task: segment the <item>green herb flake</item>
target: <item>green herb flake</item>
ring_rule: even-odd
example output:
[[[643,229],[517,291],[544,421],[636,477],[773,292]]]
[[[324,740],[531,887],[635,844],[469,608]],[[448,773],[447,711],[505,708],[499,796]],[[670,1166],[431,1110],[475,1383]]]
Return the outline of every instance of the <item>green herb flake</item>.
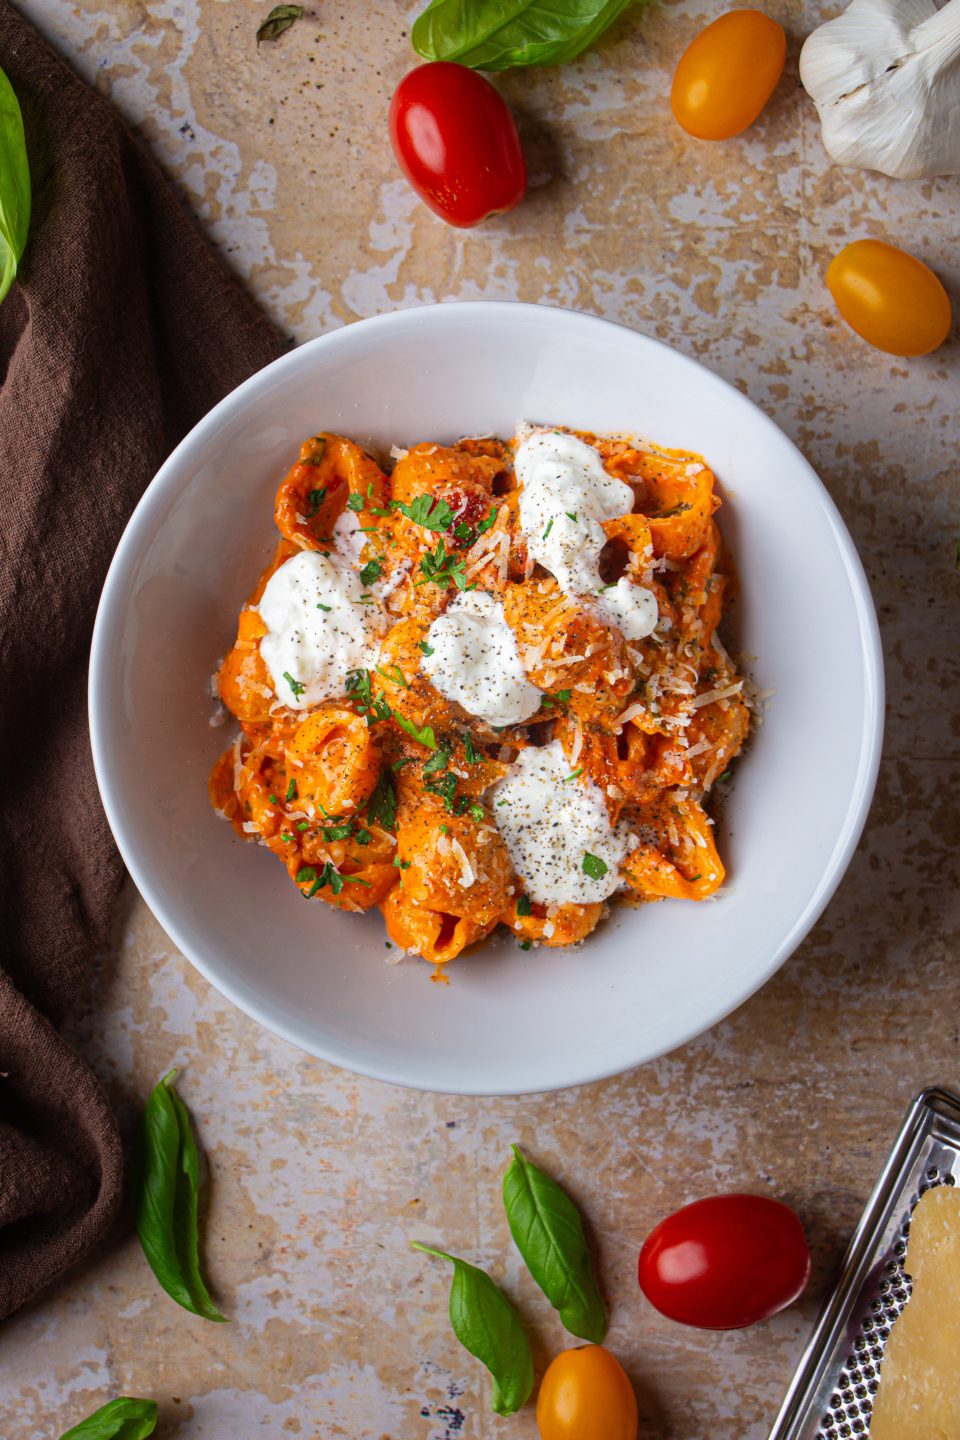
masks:
[[[483,1363],[492,1376],[491,1405],[494,1412],[503,1416],[512,1415],[526,1403],[532,1393],[535,1377],[531,1348],[519,1316],[504,1294],[484,1271],[459,1258],[413,1241],[414,1249],[453,1264],[454,1270],[449,1302],[450,1321],[456,1337],[468,1352]]]
[[[600,880],[608,873],[608,866],[602,859],[586,851],[582,863],[582,869],[591,879]]]
[[[457,589],[464,590],[468,588],[465,575],[466,565],[464,560],[446,551],[444,541],[440,539],[433,551],[428,551],[420,560],[419,569],[424,578],[414,584],[432,583],[446,588],[452,581]]]
[[[317,601],[316,608],[326,613],[331,613],[333,607]]]
[[[579,766],[564,778],[562,783],[566,783],[577,778],[583,774],[583,767]]]
[[[148,1099],[136,1137],[132,1187],[137,1228],[144,1253],[160,1285],[181,1307],[212,1322],[225,1320],[212,1301],[200,1273],[198,1210],[200,1185],[199,1156],[187,1109],[173,1087],[177,1070],[170,1070],[160,1081]]]
[[[523,894],[518,899],[516,909],[518,916],[523,917],[530,916],[532,912],[532,906],[530,898],[527,894]]]
[[[302,833],[309,829],[310,822],[305,820],[297,822],[296,828],[298,832]]]
[[[477,524],[477,528],[478,534],[482,534],[491,529],[495,522],[497,514],[497,507],[493,506],[487,517]]]
[[[380,772],[378,779],[367,806],[367,815],[369,822],[378,823],[388,830],[392,830],[395,824],[397,803],[397,794],[392,772],[385,766]]]
[[[454,512],[444,500],[425,494],[416,496],[409,504],[400,503],[398,507],[401,513],[415,524],[434,532],[443,532],[448,529],[454,518]]]
[[[358,844],[365,847],[370,843],[371,838],[371,832],[365,828],[361,828],[357,833],[355,838]]]
[[[528,939],[519,942],[519,947],[522,951],[529,952],[532,948],[532,942]]]
[[[482,805],[478,801],[469,805],[469,812],[471,816],[477,823],[481,823],[485,817],[485,812]]]
[[[466,763],[470,765],[480,763],[482,756],[477,750],[470,732],[466,732],[464,736],[464,747]]]
[[[327,494],[327,487],[316,488],[308,492],[309,507],[307,511],[306,518],[311,519],[317,514]]]
[[[323,828],[321,833],[324,841],[328,843],[348,838],[352,831],[352,821],[348,821],[340,824]]]
[[[362,584],[365,588],[381,578],[384,569],[379,559],[373,559],[365,564],[361,569],[359,573],[359,577]]]
[[[423,775],[440,772],[447,770],[453,752],[446,746],[441,746],[437,753],[424,763],[422,771]]]
[[[256,34],[256,42],[258,46],[264,41],[275,41],[298,20],[303,16],[303,6],[295,4],[280,4],[273,7],[265,19],[258,28]]]
[[[418,644],[419,648],[425,656],[432,656],[435,652],[434,647],[430,646],[426,641],[420,641]]]
[[[295,779],[290,779],[285,796],[285,801],[288,803],[298,798],[298,791],[297,784]]]
[[[299,698],[305,691],[306,685],[298,681],[287,672],[283,672],[283,677],[287,682],[295,698]]]
[[[542,538],[545,541],[548,537],[553,527],[554,521],[553,517],[551,517],[543,533]]]
[[[348,496],[346,503],[346,507],[350,512],[359,513],[363,511],[365,503],[364,497],[360,494],[353,493]]]
[[[414,722],[397,712],[393,712],[393,718],[400,727],[416,742],[434,750],[438,747],[433,729],[429,724],[419,729]]]
[[[364,713],[370,706],[372,702],[371,680],[369,671],[365,669],[357,669],[347,673],[345,684],[346,693],[354,697],[360,708],[360,713]]]
[[[272,804],[276,805],[280,803],[277,795],[271,793],[269,795],[269,799]]]
[[[396,665],[386,668],[376,665],[375,669],[378,674],[392,683],[405,688],[409,688],[409,682],[407,682],[400,667]]]

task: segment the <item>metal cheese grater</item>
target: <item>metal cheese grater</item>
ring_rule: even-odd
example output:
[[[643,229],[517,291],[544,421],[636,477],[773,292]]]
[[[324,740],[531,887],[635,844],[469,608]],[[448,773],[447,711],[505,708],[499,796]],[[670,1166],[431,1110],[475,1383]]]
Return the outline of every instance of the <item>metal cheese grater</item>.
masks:
[[[960,1181],[960,1097],[936,1087],[923,1091],[912,1104],[854,1234],[842,1264],[837,1285],[825,1304],[772,1430],[769,1440],[842,1440],[868,1436],[873,1397],[877,1389],[884,1346],[891,1327],[909,1299],[910,1283],[903,1267],[910,1216],[922,1192],[936,1185]]]

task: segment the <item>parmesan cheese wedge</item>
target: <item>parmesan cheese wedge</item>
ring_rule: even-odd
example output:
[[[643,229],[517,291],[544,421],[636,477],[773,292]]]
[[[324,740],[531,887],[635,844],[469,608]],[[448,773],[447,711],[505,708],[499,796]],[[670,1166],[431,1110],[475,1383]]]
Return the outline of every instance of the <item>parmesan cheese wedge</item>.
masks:
[[[893,1327],[885,1347],[869,1433],[871,1440],[960,1440],[960,1316],[957,1309],[957,1296],[960,1291],[960,1190],[942,1184],[923,1193],[911,1217],[905,1268],[913,1282],[912,1296]]]

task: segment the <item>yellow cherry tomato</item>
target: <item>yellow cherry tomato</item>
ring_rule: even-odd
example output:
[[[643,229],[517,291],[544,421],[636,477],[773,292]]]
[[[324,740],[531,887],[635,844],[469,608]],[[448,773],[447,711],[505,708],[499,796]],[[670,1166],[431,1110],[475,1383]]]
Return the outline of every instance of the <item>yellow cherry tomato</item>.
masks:
[[[742,9],[723,14],[695,37],[679,61],[672,84],[671,105],[676,120],[686,132],[700,139],[724,140],[742,133],[758,118],[781,77],[786,57],[786,37],[782,26],[758,10]]]
[[[952,318],[950,300],[942,284],[927,265],[905,251],[879,240],[858,240],[846,246],[829,264],[826,276],[827,285],[843,319],[872,346],[895,356],[910,357],[929,353],[943,343],[949,331]]]
[[[638,1440],[638,1407],[630,1381],[616,1358],[602,1346],[587,1345],[562,1352],[552,1361],[542,1380],[537,1403],[537,1422],[541,1440]]]

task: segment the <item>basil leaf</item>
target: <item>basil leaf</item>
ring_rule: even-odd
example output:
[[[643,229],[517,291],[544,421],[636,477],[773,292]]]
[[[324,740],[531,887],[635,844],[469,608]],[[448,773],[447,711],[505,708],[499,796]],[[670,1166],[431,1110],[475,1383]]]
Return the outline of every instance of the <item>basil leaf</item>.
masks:
[[[529,1161],[514,1144],[514,1159],[504,1176],[503,1199],[509,1225],[515,1243],[531,1274],[559,1315],[566,1329],[574,1335],[597,1344],[602,1343],[606,1330],[604,1309],[593,1271],[579,1212],[564,1190],[553,1180]]]
[[[16,275],[18,264],[26,246],[31,210],[31,185],[21,111],[13,89],[4,72],[0,68],[0,303],[4,299]]]
[[[525,1404],[534,1387],[534,1370],[530,1345],[517,1313],[499,1288],[485,1272],[461,1259],[413,1241],[414,1249],[450,1262],[454,1267],[449,1304],[450,1321],[456,1337],[468,1352],[484,1364],[492,1376],[491,1405],[494,1412],[503,1416],[512,1415]]]
[[[539,0],[535,6],[528,0],[433,0],[413,24],[411,38],[414,49],[427,60],[452,60],[473,68],[493,71],[537,65],[561,65],[572,60],[594,43],[633,0]]]
[[[145,1440],[153,1434],[158,1416],[157,1405],[154,1401],[128,1397],[118,1397],[105,1405],[63,1435],[60,1440]]]
[[[256,41],[258,46],[263,40],[274,41],[303,16],[303,7],[296,4],[279,4],[274,7],[259,27],[256,33]]]
[[[157,1085],[148,1100],[136,1138],[134,1164],[134,1194],[136,1223],[143,1250],[157,1280],[170,1296],[188,1311],[215,1322],[225,1320],[213,1303],[200,1275],[198,1233],[199,1158],[186,1107],[172,1087],[176,1071],[172,1069]]]

